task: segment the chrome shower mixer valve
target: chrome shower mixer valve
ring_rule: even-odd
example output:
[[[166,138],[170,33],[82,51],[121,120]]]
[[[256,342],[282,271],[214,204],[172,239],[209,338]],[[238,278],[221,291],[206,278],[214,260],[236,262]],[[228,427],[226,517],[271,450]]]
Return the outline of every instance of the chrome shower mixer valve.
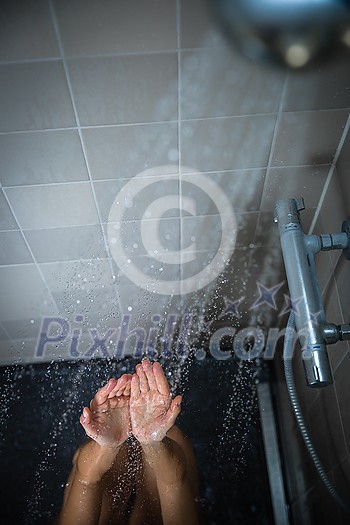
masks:
[[[304,366],[308,385],[314,387],[325,386],[333,382],[327,351],[327,345],[342,340],[350,339],[350,323],[337,325],[326,320],[314,259],[315,255],[321,251],[342,249],[346,258],[350,260],[350,219],[344,220],[341,232],[332,234],[310,235],[305,234],[302,228],[300,217],[300,213],[305,207],[303,197],[294,199],[281,199],[276,202],[275,209],[275,220],[278,224],[284,263],[291,299],[294,304],[298,304],[298,313],[295,317],[295,323],[299,338],[302,345]]]

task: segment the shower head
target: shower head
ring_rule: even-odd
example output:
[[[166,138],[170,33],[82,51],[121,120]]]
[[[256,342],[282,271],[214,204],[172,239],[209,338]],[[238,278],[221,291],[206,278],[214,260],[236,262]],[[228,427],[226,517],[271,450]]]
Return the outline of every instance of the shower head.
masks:
[[[209,0],[212,10],[224,31],[236,47],[246,56],[255,61],[279,64],[294,69],[301,68],[336,51],[349,48],[350,16],[350,8],[348,0]]]
[[[314,387],[325,386],[333,382],[327,351],[327,344],[334,343],[341,339],[348,338],[348,325],[338,326],[332,323],[327,323],[317,276],[314,258],[315,254],[323,250],[343,249],[346,256],[348,252],[350,243],[350,236],[349,229],[344,228],[348,221],[343,222],[343,228],[342,233],[315,235],[306,235],[303,231],[300,219],[300,211],[304,209],[304,202],[302,198],[296,199],[282,199],[277,201],[275,207],[275,220],[278,224],[284,263],[292,305],[295,310],[295,323],[303,354],[303,361],[308,385]]]

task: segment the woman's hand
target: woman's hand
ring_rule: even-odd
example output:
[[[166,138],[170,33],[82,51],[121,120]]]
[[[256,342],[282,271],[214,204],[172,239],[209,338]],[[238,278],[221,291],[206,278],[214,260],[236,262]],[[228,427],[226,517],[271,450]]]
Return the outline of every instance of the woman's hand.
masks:
[[[131,385],[130,408],[130,415],[132,432],[135,437],[140,443],[145,444],[160,441],[165,437],[167,432],[174,424],[176,419],[180,412],[180,408],[182,397],[178,396],[172,400],[170,393],[170,388],[162,369],[160,363],[156,362],[152,365],[149,361],[144,361],[136,366],[136,374],[132,375]]]
[[[87,435],[101,446],[115,448],[124,443],[131,433],[131,429],[129,409],[129,405],[131,381],[132,374],[125,374],[117,380],[113,378],[108,381],[95,395],[90,404],[90,408],[84,407],[80,421]]]

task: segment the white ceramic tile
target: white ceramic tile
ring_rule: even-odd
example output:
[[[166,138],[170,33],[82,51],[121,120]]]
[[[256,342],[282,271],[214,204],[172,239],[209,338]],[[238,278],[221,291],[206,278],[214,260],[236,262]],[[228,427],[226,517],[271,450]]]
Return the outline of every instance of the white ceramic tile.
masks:
[[[25,321],[28,326],[36,324],[34,323],[30,323],[30,320],[41,318],[43,316],[51,316],[57,314],[57,308],[49,294],[45,292],[40,294],[14,294],[2,296],[2,299],[0,305],[0,317],[3,324],[7,329],[7,321]],[[37,331],[38,327],[31,327]],[[14,336],[13,329],[11,335]],[[19,337],[23,337],[22,333]],[[29,334],[27,337],[31,337]]]
[[[350,94],[349,83],[350,79],[349,68],[349,56],[335,56],[330,60],[324,61],[323,64],[318,63],[302,72],[298,71],[290,72],[288,78],[286,95],[283,107],[284,111],[313,110],[327,109],[346,108],[350,107]]]
[[[38,314],[35,311],[35,315],[28,317],[20,318],[18,314],[12,319],[3,319],[3,325],[10,336],[11,340],[30,338],[39,338],[40,329],[43,317],[37,317]],[[20,302],[21,298],[18,296],[12,296],[12,301]],[[33,303],[34,301],[33,296],[29,296],[24,300],[27,304],[31,299]],[[46,314],[50,316],[50,312],[48,309]],[[51,315],[55,315],[54,311]]]
[[[274,221],[274,210],[269,211],[261,211],[259,214],[255,239],[255,243],[260,246],[270,247],[267,250],[276,245],[280,248],[280,239],[278,225]],[[310,227],[314,217],[315,212],[315,208],[307,208],[301,212],[300,217],[304,233],[308,233]]]
[[[339,262],[339,266],[335,274],[336,281],[342,315],[342,322],[346,323],[350,323],[350,304],[349,293],[348,293],[350,285],[350,276],[349,261],[342,256]]]
[[[8,336],[1,324],[0,322],[0,341],[3,341],[8,340]]]
[[[343,221],[347,218],[344,199],[343,200],[342,188],[339,182],[336,172],[334,172],[329,184],[327,190],[321,209],[320,214],[322,224],[325,229],[324,233],[331,233],[340,232]]]
[[[63,359],[71,359],[68,352],[69,347],[64,345],[64,343],[52,343],[45,346],[42,356],[37,356],[38,343],[37,339],[27,339],[23,338],[19,340],[13,340],[9,342],[4,342],[0,344],[0,364],[3,365],[15,365],[13,364],[23,365],[31,363],[46,363]]]
[[[172,297],[166,294],[159,294],[150,292],[132,284],[121,284],[118,288],[122,310],[122,314],[130,316],[130,325],[137,326],[144,326],[147,330],[154,325],[151,318],[154,316],[159,316],[163,319],[166,319],[169,314],[178,312]]]
[[[274,146],[272,161],[272,166],[289,166],[302,165],[325,164],[331,163],[336,149],[343,131],[348,114],[346,110],[337,110],[321,111],[309,112],[297,112],[283,113],[278,128],[276,142]]]
[[[40,327],[39,333],[35,350],[35,361],[52,359],[57,360],[62,358],[67,359],[81,359],[95,357],[107,357],[110,355],[105,350],[98,345],[98,340],[105,343],[109,348],[110,345],[111,333],[116,332],[116,324],[115,320],[109,322],[96,312],[96,313],[85,315],[76,319],[71,317],[66,317],[61,314],[56,317],[46,319]]]
[[[262,115],[260,116],[234,117],[187,121],[182,123],[181,130],[182,164],[190,168],[204,171],[209,171],[256,168],[267,166],[276,117],[275,115]]]
[[[333,276],[331,279],[330,285],[323,297],[323,303],[327,321],[338,325],[345,321],[342,314],[337,285]],[[329,348],[329,358],[333,374],[337,367],[344,356],[344,355],[348,353],[348,348],[347,341],[340,341]],[[349,284],[350,274],[345,281],[345,283],[340,283],[340,292],[345,284],[345,289]],[[346,262],[344,258],[345,266],[346,267],[347,260]],[[345,292],[344,297],[348,296]],[[350,315],[349,307],[348,309]]]
[[[191,249],[191,252],[202,251],[214,251],[218,250],[221,243],[223,229],[222,216],[218,215],[201,216],[197,217],[190,216],[182,218],[182,249]]]
[[[246,248],[254,244],[255,240],[255,234],[257,222],[259,214],[258,212],[252,212],[248,213],[239,213],[236,215],[238,231],[237,232],[236,242],[236,246]]]
[[[315,255],[315,263],[318,282],[321,293],[325,294],[328,288],[331,284],[331,279],[336,263],[333,256],[335,255],[330,252],[321,252]],[[338,257],[340,255],[338,252]]]
[[[57,131],[45,132],[6,134],[0,135],[0,153],[2,160],[0,171],[0,179],[3,186],[10,186],[78,181],[88,179],[85,163],[77,130],[58,130]]]
[[[249,271],[254,279],[259,279],[260,275],[269,275],[273,276],[281,281],[285,274],[281,246],[276,241],[275,245],[261,247],[257,246],[252,250],[251,258],[249,262]]]
[[[30,230],[25,230],[24,234],[28,242],[37,262],[51,262],[69,260],[87,259],[96,258],[103,258],[107,256],[105,249],[103,236],[99,225],[93,225],[91,226],[85,226],[57,228]]]
[[[98,217],[91,188],[90,183],[86,182],[80,183],[57,184],[45,185],[35,185],[23,187],[15,187],[7,188],[5,191],[13,208],[20,225],[23,229],[44,228],[85,225],[98,223]]]
[[[289,198],[296,198],[303,197],[306,208],[313,208],[317,207],[327,176],[329,172],[330,166],[301,166],[297,167],[271,168],[268,173],[261,204],[261,210],[266,211],[273,211],[275,204],[278,199]]]
[[[34,262],[31,255],[23,237],[20,231],[16,230],[14,231],[6,231],[0,232],[0,265],[21,264]]]
[[[116,258],[114,261],[115,274],[116,278],[115,281],[119,293],[122,286],[135,286],[137,293],[141,296],[153,295],[155,296],[159,295],[170,296],[179,292],[180,267],[177,256],[172,262],[162,260],[164,257],[152,258],[148,256],[135,256],[124,260]],[[126,300],[131,300],[128,296]]]
[[[11,365],[17,363],[21,363],[21,355],[20,346],[16,347],[15,348],[15,344],[10,341],[0,341],[0,365]],[[32,354],[31,357],[32,359]]]
[[[75,99],[81,125],[116,124],[174,120],[177,116],[177,58],[175,53],[163,53],[165,54],[133,55],[69,60],[68,65]]]
[[[209,251],[191,252],[192,260],[182,264],[182,279],[187,280],[195,280],[200,297],[203,289],[210,296],[211,295],[215,298],[216,295],[221,295],[222,291],[221,288],[238,283],[244,276],[244,266],[246,261],[248,264],[247,251],[238,248],[233,251],[232,256],[220,251]],[[196,299],[196,293],[189,295],[187,307],[189,312],[201,309],[205,313],[210,314],[210,310],[207,310],[206,305]],[[186,282],[183,288],[186,291]],[[215,259],[219,254],[219,260]]]
[[[268,327],[274,327],[279,319],[280,315],[283,311],[285,304],[285,299],[284,295],[288,292],[284,273],[274,273],[273,268],[268,268],[267,274],[262,272],[257,276],[252,276],[246,286],[245,300],[242,305],[246,308],[246,314],[252,326],[257,326],[257,324],[265,329]],[[269,290],[272,295],[271,303],[263,300],[261,293],[262,288],[261,285]],[[287,314],[284,321],[287,322]]]
[[[347,136],[340,153],[337,164],[336,170],[339,181],[344,199],[343,198],[347,215],[350,216],[350,179],[349,175],[350,169],[350,134],[348,131]]]
[[[98,319],[94,320],[90,319],[81,328],[81,333],[79,328],[75,327],[75,330],[79,330],[76,347],[72,338],[68,342],[68,354],[73,358],[77,358],[84,359],[113,357],[115,353],[115,349],[118,338],[118,329],[116,325],[106,325]]]
[[[325,293],[325,288],[329,285],[332,274],[336,265],[335,256],[339,257],[339,253],[328,251],[330,252],[321,252],[315,255],[315,263],[318,281],[321,293]],[[330,233],[324,223],[324,218],[322,214],[318,214],[315,224],[312,231],[312,234],[319,235],[325,233]],[[304,231],[308,232],[304,225],[304,212],[302,212],[302,222]],[[326,220],[327,223],[327,216],[325,216]]]
[[[68,288],[67,290],[59,292],[54,292],[53,296],[56,302],[59,314],[70,322],[75,322],[78,316],[84,316],[78,323],[82,328],[90,326],[105,326],[111,324],[115,324],[120,312],[119,303],[115,287],[111,286],[106,286],[100,289],[96,287],[87,291],[81,288],[76,289]]]
[[[210,9],[209,3],[205,0],[181,0],[180,4],[181,24],[181,44],[182,48],[192,48],[214,46],[220,46],[227,45],[223,37],[221,29],[217,24]]]
[[[195,50],[182,52],[181,83],[181,97],[182,115],[183,119],[222,116],[249,115],[260,113],[272,113],[278,110],[284,82],[284,74],[281,70],[249,61],[233,49],[215,49]]]
[[[1,189],[0,194],[0,230],[14,230],[18,228],[15,218],[14,218],[9,206],[3,193]]]
[[[178,158],[178,135],[176,123],[161,123],[153,124],[83,129],[83,135],[92,179],[116,179],[133,177],[147,169],[157,166],[173,164],[175,172]]]
[[[342,190],[336,172],[334,172],[322,205],[313,233],[317,234],[324,233],[333,233],[340,232],[342,227],[343,221],[347,218],[345,204],[343,197]],[[338,263],[338,259],[342,257],[342,253],[338,250],[317,253],[315,260],[320,284],[321,292],[329,282],[331,276]]]
[[[142,221],[125,221],[120,224],[110,223],[109,225],[105,224],[104,227],[110,248],[113,253],[117,237],[122,244],[124,255],[130,257],[146,255],[160,257],[161,255],[165,259],[172,258],[171,253],[180,249],[180,218],[161,218],[158,220],[149,219]]]
[[[276,138],[273,165],[265,179],[284,73],[246,61],[232,49],[210,15],[205,0],[157,2],[145,0],[125,2],[104,1],[104,10],[92,0],[53,1],[65,52],[70,56],[69,69],[81,124],[86,127],[81,130],[105,232],[113,205],[121,214],[122,244],[130,262],[105,258],[97,213],[76,129],[54,129],[76,126],[61,60],[1,65],[0,109],[2,116],[0,143],[1,168],[0,219],[0,240],[8,241],[1,251],[2,261],[11,265],[0,267],[0,364],[36,362],[35,351],[43,315],[57,315],[69,321],[71,330],[81,328],[80,357],[86,358],[93,343],[93,330],[100,337],[121,325],[123,314],[132,316],[130,330],[138,326],[150,330],[153,315],[162,316],[164,323],[169,313],[201,312],[219,323],[272,326],[287,320],[277,316],[283,307],[286,284],[276,293],[276,310],[265,304],[258,308],[251,307],[259,296],[257,282],[272,287],[285,278],[277,226],[272,219],[275,199],[303,195],[308,209],[300,214],[305,232],[311,224],[327,173],[335,151],[347,116],[348,100],[347,64],[337,59],[327,66],[289,75],[284,110]],[[9,15],[1,19],[0,60],[54,57],[57,52],[46,2],[29,0],[23,4],[16,0],[5,7]],[[314,232],[337,231],[346,214],[348,179],[348,144],[346,140]],[[237,239],[228,264],[221,269],[210,266],[218,250],[222,227],[221,220],[227,206],[232,206],[237,222]],[[192,278],[209,266],[212,270],[210,282],[199,282],[199,291],[172,296],[165,282],[178,287],[181,280]],[[35,264],[11,264],[27,260],[20,231],[2,192],[8,197],[55,300],[54,305]],[[337,260],[335,252],[318,254],[319,281],[326,294],[331,290],[329,282]],[[71,353],[71,332],[62,343],[48,345],[40,361],[78,358]],[[348,265],[338,265],[337,282],[344,320],[347,316]],[[225,307],[225,297],[235,300],[243,296],[240,319],[220,317]],[[192,258],[179,261],[164,261],[164,255],[193,246]],[[178,94],[177,22],[180,30],[182,92]],[[178,142],[178,95],[181,101],[180,146]],[[157,167],[171,164],[173,170],[158,176]],[[15,42],[11,19],[22,28]],[[135,337],[127,340],[127,352],[134,352]],[[118,334],[112,332],[109,351],[113,352]],[[145,182],[133,177],[150,168]],[[178,176],[179,159],[185,175]],[[84,316],[83,322],[74,319],[79,313]],[[12,344],[6,340],[7,334],[14,338]],[[191,174],[196,168],[205,174]],[[151,253],[145,255],[145,241]],[[213,183],[205,186],[204,176]]]
[[[181,267],[181,273],[182,279],[192,278],[197,275],[208,267],[209,267],[214,258],[218,251],[214,249],[213,251],[204,250],[202,251],[196,251],[190,252],[191,256],[190,260],[188,262],[184,262]],[[210,274],[212,277],[211,281],[214,280],[218,277],[216,271],[216,267],[214,267],[212,272],[208,275],[208,280]]]
[[[58,61],[52,62],[40,62],[0,65],[0,111],[2,116],[0,126],[1,131],[48,129],[75,126],[75,120],[68,89],[62,64]]]
[[[26,59],[55,57],[59,56],[58,48],[51,20],[48,2],[44,0],[28,0],[24,2],[21,0],[12,0],[8,2],[2,2],[0,21],[0,60],[22,60]]]
[[[78,290],[86,291],[87,294],[94,290],[112,286],[113,284],[109,263],[107,259],[96,259],[92,260],[71,261],[51,263],[42,263],[39,265],[42,272],[49,287],[52,292],[62,292],[74,294]]]
[[[262,246],[268,246],[268,247],[276,245],[280,247],[279,233],[277,224],[274,221],[274,214],[273,210],[268,212],[262,211],[258,214],[257,227],[255,234],[255,244]],[[271,248],[267,248],[268,250]]]
[[[65,53],[69,55],[89,55],[114,53],[173,49],[177,47],[176,34],[176,0],[161,2],[145,0],[132,0],[116,2],[112,0],[105,0],[101,3],[97,3],[92,0],[57,0],[55,4]]]
[[[259,210],[266,169],[253,169],[251,170],[241,170],[225,172],[197,174],[189,174],[181,176],[181,184],[182,200],[187,199],[191,199],[192,214],[201,215],[224,213],[227,206],[231,206],[233,211],[238,213]],[[210,187],[205,183],[208,178],[210,182]],[[186,210],[183,210],[183,215],[186,215]]]
[[[15,294],[19,295],[23,294],[24,296],[28,294],[41,294],[45,292],[45,287],[41,276],[37,268],[34,264],[28,264],[24,265],[16,265],[0,267],[0,272],[1,294],[4,295],[10,295]]]
[[[179,216],[179,184],[177,175],[163,175],[165,176],[145,177],[130,180],[126,179],[103,181],[95,181],[94,186],[102,220],[104,222],[112,221],[110,222],[141,220],[145,215],[145,218],[157,218],[160,211],[163,218]]]
[[[233,259],[232,268],[229,266],[228,271],[235,271],[236,261],[239,269],[238,275],[225,282],[227,273],[226,271],[215,283],[214,289],[211,290],[207,299],[205,311],[213,323],[211,327],[213,330],[221,326],[232,326],[239,329],[251,326],[260,326],[264,328],[267,326],[272,326],[283,306],[284,302],[285,285],[282,284],[283,280],[276,279],[277,276],[270,273],[266,274],[259,273],[259,277],[251,275],[248,270],[245,276],[240,271],[245,261],[248,265],[249,252],[237,254],[237,260]],[[269,288],[280,285],[281,283],[281,288],[277,290],[274,296],[275,304],[274,306],[265,303],[255,304],[261,295],[259,292],[259,284]],[[229,305],[234,302],[237,302],[236,306],[237,310],[237,316],[230,312]],[[201,290],[198,296],[199,299],[205,293],[205,290]]]

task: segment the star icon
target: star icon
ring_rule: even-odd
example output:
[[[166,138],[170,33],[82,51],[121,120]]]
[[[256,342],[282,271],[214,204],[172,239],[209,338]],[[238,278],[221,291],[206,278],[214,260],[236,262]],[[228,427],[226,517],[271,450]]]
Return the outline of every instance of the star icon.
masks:
[[[243,301],[245,297],[241,297],[241,298],[235,301],[232,301],[226,297],[224,298],[225,304],[225,308],[219,316],[219,318],[220,318],[226,315],[232,315],[235,317],[240,318],[240,314],[238,310],[238,308],[239,304]]]
[[[318,310],[320,311],[314,312],[316,313],[310,312],[310,319],[312,324],[317,325],[318,325],[321,319],[324,318],[324,314],[323,310]]]
[[[289,295],[285,294],[284,293],[284,298],[285,302],[283,307],[279,315],[280,316],[281,316],[287,313],[292,312],[296,315],[294,316],[299,316],[300,312],[298,306],[302,300],[304,298],[300,297],[294,300],[291,299]]]
[[[261,305],[266,304],[270,306],[274,309],[277,309],[275,300],[274,296],[284,283],[284,280],[282,282],[270,288],[265,287],[265,286],[258,282],[257,283],[259,294],[258,298],[253,304],[250,308],[251,309],[255,308]]]
[[[208,321],[205,320],[204,316],[200,316],[198,319],[198,332],[208,332],[212,323],[212,320]]]

